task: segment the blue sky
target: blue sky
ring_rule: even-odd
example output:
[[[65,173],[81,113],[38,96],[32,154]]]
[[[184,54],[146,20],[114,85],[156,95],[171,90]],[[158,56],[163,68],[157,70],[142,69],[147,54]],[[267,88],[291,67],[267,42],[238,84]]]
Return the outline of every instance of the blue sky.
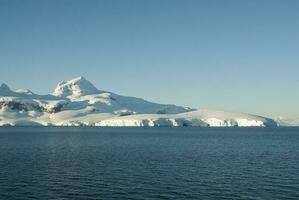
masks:
[[[162,103],[171,103],[199,108],[210,108],[251,113],[273,117],[280,116],[299,118],[299,0],[225,0],[193,0],[118,0],[95,1],[91,0],[0,0],[0,82],[4,82],[13,88],[23,87],[32,89],[36,93],[50,93],[59,81],[73,78],[81,75],[93,82],[98,88],[122,94],[135,96]]]

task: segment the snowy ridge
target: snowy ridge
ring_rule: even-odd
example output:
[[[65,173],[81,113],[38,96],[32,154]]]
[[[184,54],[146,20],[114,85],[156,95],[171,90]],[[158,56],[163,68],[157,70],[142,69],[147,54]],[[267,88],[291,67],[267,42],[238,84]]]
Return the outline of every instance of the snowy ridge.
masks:
[[[276,122],[270,119],[258,116],[248,114],[219,111],[205,110],[198,110],[171,104],[163,104],[153,103],[140,98],[124,96],[118,95],[110,92],[99,90],[90,82],[83,77],[79,77],[68,81],[64,81],[58,84],[53,93],[49,95],[38,95],[27,89],[21,89],[14,91],[4,84],[0,85],[0,125],[22,126],[29,125],[56,126],[144,126],[148,127],[161,126],[169,126],[173,127],[186,126],[224,127],[241,126],[239,127],[255,126],[259,127],[272,126],[277,126]]]

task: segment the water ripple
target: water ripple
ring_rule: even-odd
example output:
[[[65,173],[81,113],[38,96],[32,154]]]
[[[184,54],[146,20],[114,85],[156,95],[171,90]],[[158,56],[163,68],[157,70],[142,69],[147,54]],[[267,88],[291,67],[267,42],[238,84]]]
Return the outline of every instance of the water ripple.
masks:
[[[19,131],[15,132],[0,128],[0,199],[6,200],[23,199],[70,199],[74,200],[103,199],[215,199],[299,199],[299,129],[258,129],[254,131],[246,129],[171,129],[93,129],[83,128],[74,132],[58,128],[47,132],[47,128],[34,128],[23,133]]]

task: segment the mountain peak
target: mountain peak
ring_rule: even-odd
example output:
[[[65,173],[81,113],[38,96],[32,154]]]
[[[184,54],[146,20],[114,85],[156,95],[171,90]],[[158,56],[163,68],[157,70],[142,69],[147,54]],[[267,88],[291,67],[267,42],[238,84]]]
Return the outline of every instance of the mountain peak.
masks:
[[[12,95],[14,92],[4,83],[2,83],[0,87],[0,96],[5,95]]]
[[[69,81],[77,82],[80,81],[89,81],[86,79],[84,78],[86,77],[80,76],[78,77],[77,77]]]
[[[59,96],[63,97],[72,96],[79,96],[93,94],[98,93],[99,91],[91,82],[84,78],[85,77],[79,76],[81,77],[78,77],[68,81],[64,81],[58,84],[53,93],[54,96]]]
[[[10,88],[8,87],[9,86],[4,83],[2,83],[0,87],[1,90],[10,90]]]

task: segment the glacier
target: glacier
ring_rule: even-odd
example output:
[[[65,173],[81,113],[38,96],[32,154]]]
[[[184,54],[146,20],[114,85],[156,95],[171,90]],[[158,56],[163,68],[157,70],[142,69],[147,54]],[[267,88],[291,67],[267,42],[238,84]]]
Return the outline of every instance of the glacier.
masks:
[[[18,89],[14,91],[9,88],[5,83],[0,86],[0,126],[86,126],[133,127],[157,127],[161,126],[172,127],[197,126],[206,127],[259,127],[278,126],[274,120],[264,117],[242,113],[197,109],[169,104],[162,104],[150,102],[140,98],[119,95],[114,93],[98,89],[89,81],[82,77],[78,77],[68,81],[61,81],[54,90],[52,94],[44,95],[38,95],[28,89]]]

